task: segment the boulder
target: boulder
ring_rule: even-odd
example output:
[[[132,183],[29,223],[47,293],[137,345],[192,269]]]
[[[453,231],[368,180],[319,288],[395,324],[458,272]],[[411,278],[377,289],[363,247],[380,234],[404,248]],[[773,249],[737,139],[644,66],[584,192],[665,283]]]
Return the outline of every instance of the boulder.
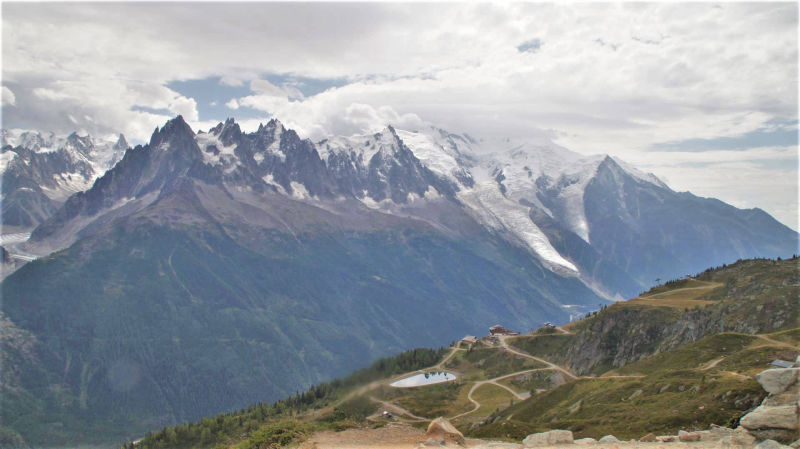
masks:
[[[763,388],[769,393],[774,394],[778,394],[783,392],[790,386],[797,381],[798,375],[800,372],[800,368],[788,368],[786,369],[772,369],[766,370],[758,374],[756,378]]]
[[[740,422],[741,426],[749,430],[760,429],[777,429],[798,430],[798,405],[774,406],[768,406],[762,405],[757,408],[743,417]]]
[[[746,429],[740,426],[735,429],[731,434],[729,438],[726,439],[731,445],[738,446],[752,447],[755,443],[756,440],[754,436],[749,433]]]
[[[593,438],[581,438],[583,439],[574,440],[574,444],[593,444],[598,443],[596,442],[598,441]]]
[[[680,434],[679,433],[678,439],[682,442],[696,442],[701,440],[701,435],[693,432],[684,432]]]
[[[792,430],[782,429],[759,429],[757,430],[749,430],[750,434],[754,436],[757,441],[772,440],[786,444],[790,444],[793,440],[797,438],[797,432]]]
[[[607,444],[610,443],[617,443],[621,441],[614,436],[612,435],[606,435],[599,439],[599,443]]]
[[[727,427],[720,426],[713,424],[711,424],[708,431],[709,439],[713,441],[714,440],[718,440],[733,435],[734,429]]]
[[[523,447],[527,448],[530,447],[545,446],[559,444],[573,444],[573,435],[571,431],[567,430],[553,430],[551,431],[533,434],[528,435],[523,441]]]
[[[654,433],[650,433],[644,436],[639,439],[640,442],[655,442],[656,440],[656,436]]]
[[[465,445],[465,440],[463,434],[457,429],[444,417],[440,417],[433,420],[430,424],[425,435],[428,438],[441,438],[445,441],[448,441],[456,443],[460,445]]]
[[[755,449],[789,449],[790,447],[777,442],[773,440],[767,439],[755,446]]]

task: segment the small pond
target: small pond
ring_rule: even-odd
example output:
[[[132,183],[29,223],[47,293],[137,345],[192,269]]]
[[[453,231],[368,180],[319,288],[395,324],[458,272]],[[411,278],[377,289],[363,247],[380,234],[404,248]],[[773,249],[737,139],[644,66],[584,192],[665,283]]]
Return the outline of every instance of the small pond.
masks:
[[[452,373],[441,371],[443,372],[430,372],[417,374],[394,382],[390,384],[393,387],[404,388],[421,386],[445,382],[456,380],[456,375]]]

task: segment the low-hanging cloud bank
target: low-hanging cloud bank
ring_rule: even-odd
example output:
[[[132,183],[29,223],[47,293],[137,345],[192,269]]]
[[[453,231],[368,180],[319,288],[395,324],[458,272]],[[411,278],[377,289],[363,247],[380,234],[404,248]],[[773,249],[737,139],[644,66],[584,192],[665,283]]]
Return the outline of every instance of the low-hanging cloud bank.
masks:
[[[797,229],[797,162],[790,171],[757,162],[762,156],[748,151],[737,156],[744,165],[732,165],[719,153],[720,160],[701,164],[680,152],[659,151],[659,144],[703,139],[711,151],[715,139],[734,138],[779,124],[782,130],[797,130],[797,4],[763,4],[442,4],[196,3],[50,4],[3,4],[3,126],[46,129],[61,132],[76,130],[102,135],[122,131],[134,140],[143,140],[169,117],[180,113],[196,127],[205,128],[227,116],[246,116],[247,127],[274,115],[310,138],[375,130],[388,123],[412,129],[426,122],[479,137],[548,138],[581,153],[610,153],[641,164],[683,189],[694,189],[744,207],[761,206]],[[174,87],[174,80],[220,80],[208,85],[243,86],[242,93],[215,102],[229,107],[212,109],[203,99]],[[760,176],[779,176],[787,182],[757,182]],[[735,181],[735,172],[750,183],[750,189]],[[305,95],[312,80],[323,87]],[[683,157],[688,165],[677,171],[674,163]],[[749,148],[775,146],[768,139]],[[788,147],[796,159],[797,144]]]

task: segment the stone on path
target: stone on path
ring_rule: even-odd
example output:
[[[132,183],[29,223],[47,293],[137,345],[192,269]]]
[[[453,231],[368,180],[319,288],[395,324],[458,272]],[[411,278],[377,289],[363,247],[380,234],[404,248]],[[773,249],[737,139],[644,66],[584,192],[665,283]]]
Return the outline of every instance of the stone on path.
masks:
[[[617,443],[621,441],[614,436],[612,435],[607,435],[600,438],[599,442],[604,444],[611,443]]]
[[[559,444],[573,444],[573,435],[571,431],[567,430],[553,430],[547,432],[532,434],[528,435],[523,441],[523,447],[527,448],[531,447],[544,446]]]
[[[639,439],[640,442],[655,442],[656,440],[656,435],[652,433],[650,433],[644,436]]]
[[[790,447],[777,442],[773,440],[767,439],[755,446],[755,449],[787,449]]]
[[[463,434],[457,429],[444,417],[440,417],[433,420],[428,427],[425,436],[429,438],[441,438],[445,441],[450,441],[458,444],[462,446],[466,444]]]

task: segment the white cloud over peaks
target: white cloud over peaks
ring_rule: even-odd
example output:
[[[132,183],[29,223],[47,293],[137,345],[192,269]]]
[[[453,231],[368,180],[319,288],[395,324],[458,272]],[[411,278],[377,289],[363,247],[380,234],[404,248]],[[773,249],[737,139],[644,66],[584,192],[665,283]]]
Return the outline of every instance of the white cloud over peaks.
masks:
[[[798,3],[480,3],[91,3],[51,4],[14,2],[3,5],[3,119],[15,126],[68,132],[78,126],[105,132],[121,131],[135,139],[146,140],[153,128],[178,112],[194,123],[202,115],[194,99],[166,87],[171,81],[219,78],[219,85],[243,89],[219,99],[248,120],[262,112],[312,138],[371,131],[389,124],[412,128],[423,121],[478,137],[538,138],[552,136],[558,143],[581,153],[609,153],[627,160],[662,161],[651,170],[671,174],[667,153],[657,157],[646,151],[657,143],[739,136],[768,126],[776,120],[791,121],[798,119]],[[742,167],[750,181],[775,169],[755,162]],[[330,89],[318,88],[330,79],[345,80]],[[774,195],[787,203],[797,199],[776,190]],[[16,108],[7,101],[6,88],[13,92]]]
[[[349,104],[392,107],[399,114],[411,114],[452,129],[518,135],[545,129],[569,138],[569,145],[581,152],[623,151],[682,136],[743,134],[760,125],[744,122],[736,126],[733,117],[758,111],[767,116],[797,116],[797,4],[502,4],[335,4],[315,3],[165,4],[161,3],[44,5],[34,4],[5,4],[3,17],[4,79],[17,83],[12,89],[47,88],[53,80],[120,79],[163,85],[168,81],[220,77],[222,85],[251,87],[254,95],[247,102],[291,111],[305,108],[285,105],[282,98],[308,103],[296,85],[275,85],[258,74],[277,73],[316,78],[342,77],[351,81],[336,95],[320,95],[307,106],[316,111],[328,111],[332,124]],[[520,52],[520,45],[534,41],[539,46],[536,52]],[[180,100],[169,110],[190,109]],[[125,106],[146,105],[139,98]],[[336,107],[320,105],[324,99]]]
[[[13,92],[6,86],[2,86],[2,105],[6,105],[15,106],[16,104],[16,98]]]
[[[286,98],[291,99],[303,99],[304,95],[296,87],[286,84],[279,87],[266,80],[260,79],[251,80],[250,89],[254,92],[260,95]]]

